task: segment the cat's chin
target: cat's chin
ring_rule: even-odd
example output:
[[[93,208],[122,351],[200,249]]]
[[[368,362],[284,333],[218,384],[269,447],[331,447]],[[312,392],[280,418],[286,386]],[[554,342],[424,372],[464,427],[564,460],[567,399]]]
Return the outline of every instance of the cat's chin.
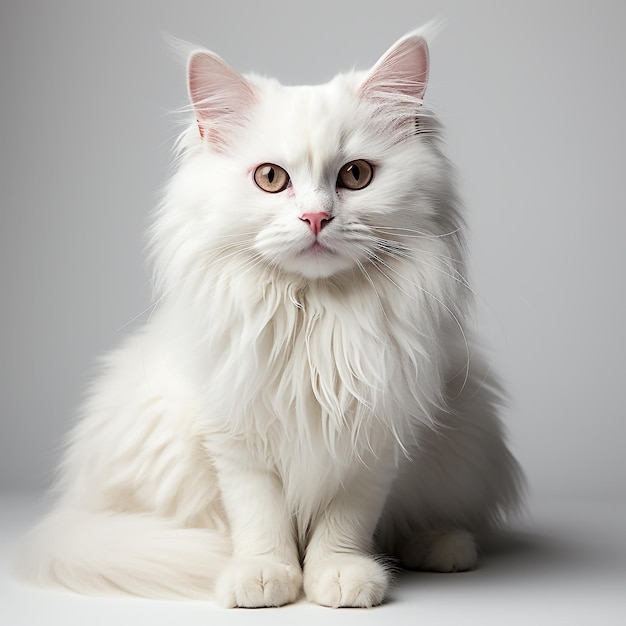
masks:
[[[304,252],[289,258],[280,260],[282,269],[289,273],[297,274],[309,280],[314,280],[328,278],[352,268],[355,263],[350,259],[342,255],[334,253],[327,249],[322,249],[312,248]]]

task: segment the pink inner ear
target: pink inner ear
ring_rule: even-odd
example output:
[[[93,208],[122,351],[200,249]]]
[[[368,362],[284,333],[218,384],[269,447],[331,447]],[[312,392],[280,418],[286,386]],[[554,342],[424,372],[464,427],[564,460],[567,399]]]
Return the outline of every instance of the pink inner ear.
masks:
[[[423,99],[428,79],[429,61],[429,56],[427,44],[424,38],[419,35],[409,35],[398,42],[382,56],[361,85],[360,93],[366,96],[373,96],[377,93],[396,93],[405,94],[417,99]]]
[[[209,129],[215,137],[220,136],[215,127],[241,120],[255,99],[254,91],[242,76],[216,55],[205,51],[193,53],[188,62],[188,84],[190,99],[196,113],[200,133],[203,138]]]

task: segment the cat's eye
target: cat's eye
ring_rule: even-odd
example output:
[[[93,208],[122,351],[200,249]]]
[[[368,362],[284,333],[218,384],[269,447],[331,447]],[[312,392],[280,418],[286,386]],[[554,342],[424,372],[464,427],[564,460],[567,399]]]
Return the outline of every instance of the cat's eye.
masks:
[[[368,186],[372,180],[373,174],[373,168],[367,161],[360,159],[346,164],[340,169],[337,182],[338,186],[353,190],[359,190]]]
[[[254,181],[259,188],[269,193],[277,193],[283,191],[288,185],[290,181],[288,173],[280,166],[273,164],[266,163],[257,167],[254,173]]]

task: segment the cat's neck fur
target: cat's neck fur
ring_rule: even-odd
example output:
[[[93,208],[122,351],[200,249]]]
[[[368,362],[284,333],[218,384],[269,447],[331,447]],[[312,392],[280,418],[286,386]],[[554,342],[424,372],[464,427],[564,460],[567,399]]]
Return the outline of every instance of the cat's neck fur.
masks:
[[[349,425],[358,422],[364,440],[350,451],[358,455],[371,445],[367,424],[378,423],[400,441],[403,433],[395,431],[410,418],[429,420],[443,401],[441,395],[445,363],[436,362],[442,352],[433,342],[443,321],[423,289],[416,289],[417,277],[405,268],[394,284],[371,269],[368,274],[352,271],[329,279],[313,281],[249,265],[246,260],[230,259],[212,266],[210,275],[188,282],[169,295],[164,307],[166,318],[185,316],[189,322],[186,349],[195,353],[194,370],[205,374],[212,382],[207,394],[225,415],[231,433],[244,432],[252,419],[265,425],[293,416],[291,425],[309,429],[312,424],[322,424],[322,435],[329,450],[334,450],[338,436],[356,437]],[[249,415],[241,415],[241,406],[256,407]],[[260,421],[258,406],[267,406],[267,415]],[[421,385],[408,384],[417,375]],[[400,289],[409,297],[397,298]],[[410,407],[414,415],[406,416],[406,408]]]

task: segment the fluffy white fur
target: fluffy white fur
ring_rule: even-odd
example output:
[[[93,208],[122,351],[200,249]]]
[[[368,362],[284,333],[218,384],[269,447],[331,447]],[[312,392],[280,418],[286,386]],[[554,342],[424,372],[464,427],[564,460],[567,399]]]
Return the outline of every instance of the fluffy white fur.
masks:
[[[197,120],[180,139],[180,167],[172,180],[152,231],[157,296],[155,311],[144,328],[108,357],[74,432],[61,471],[56,509],[33,532],[21,567],[32,580],[89,593],[120,591],[149,596],[215,598],[224,606],[277,606],[296,600],[302,588],[310,600],[326,606],[371,606],[383,602],[390,577],[387,555],[408,567],[450,571],[474,568],[477,551],[474,536],[496,522],[517,497],[519,470],[504,444],[496,409],[498,396],[489,371],[469,338],[470,289],[465,278],[463,228],[450,168],[441,151],[438,123],[423,102],[429,55],[422,35],[414,32],[396,44],[369,73],[346,73],[319,87],[287,87],[257,76],[242,77],[212,53],[196,52],[189,63],[190,94]],[[375,166],[372,184],[356,192],[335,186],[340,166],[364,158]],[[265,193],[253,183],[254,168],[267,161],[284,167],[292,184],[279,194]],[[333,218],[317,238],[299,217],[309,211],[327,212]]]

